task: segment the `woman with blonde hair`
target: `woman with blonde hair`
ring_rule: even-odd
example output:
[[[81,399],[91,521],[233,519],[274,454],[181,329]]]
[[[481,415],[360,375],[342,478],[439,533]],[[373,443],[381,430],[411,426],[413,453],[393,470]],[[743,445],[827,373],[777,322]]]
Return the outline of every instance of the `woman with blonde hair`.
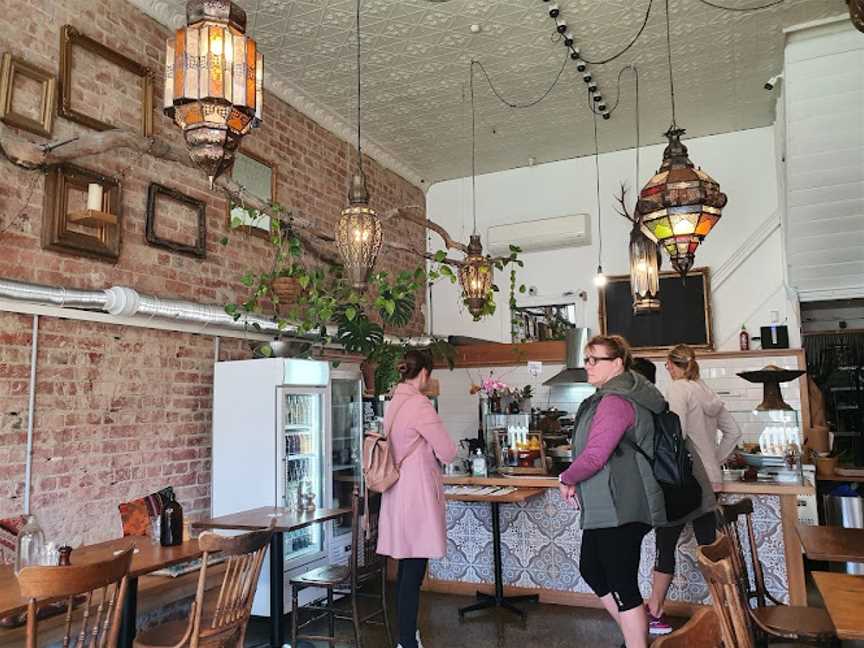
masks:
[[[665,366],[672,380],[666,391],[666,397],[670,408],[680,419],[682,431],[694,456],[694,474],[702,489],[702,505],[689,515],[655,529],[657,550],[651,597],[648,602],[649,630],[652,634],[665,634],[673,629],[663,618],[663,605],[674,575],[678,540],[686,523],[692,524],[698,545],[712,544],[716,538],[716,501],[712,484],[722,483],[722,464],[731,455],[742,436],[740,429],[720,399],[700,378],[699,366],[692,348],[682,343],[669,351]],[[721,433],[718,444],[718,429]]]

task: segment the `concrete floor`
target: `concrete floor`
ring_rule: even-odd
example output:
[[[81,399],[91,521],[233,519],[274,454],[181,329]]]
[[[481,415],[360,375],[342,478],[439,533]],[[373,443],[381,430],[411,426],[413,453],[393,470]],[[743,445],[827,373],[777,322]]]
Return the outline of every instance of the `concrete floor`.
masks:
[[[423,592],[419,625],[425,648],[568,648],[582,646],[618,648],[623,642],[620,633],[605,611],[546,604],[528,604],[521,606],[527,611],[527,619],[524,624],[517,616],[502,610],[487,610],[468,615],[463,623],[459,621],[457,609],[471,603],[471,598]],[[247,635],[247,648],[268,646],[268,626],[266,621],[252,620]],[[395,648],[387,645],[382,627],[366,626],[363,633],[364,648]],[[337,636],[350,637],[352,632],[350,624],[337,625]],[[312,644],[301,644],[301,648],[311,648]],[[340,648],[351,644],[339,643]]]

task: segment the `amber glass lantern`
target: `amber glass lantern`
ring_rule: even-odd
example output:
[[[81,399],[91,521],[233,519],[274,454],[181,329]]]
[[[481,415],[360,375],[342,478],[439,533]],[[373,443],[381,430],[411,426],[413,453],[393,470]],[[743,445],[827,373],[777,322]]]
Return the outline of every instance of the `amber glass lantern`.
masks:
[[[637,315],[658,312],[661,307],[659,295],[659,283],[660,251],[657,244],[642,231],[638,221],[631,230],[629,251],[630,257],[630,282],[633,301],[633,313]]]
[[[254,40],[245,35],[246,13],[229,0],[190,0],[186,6],[187,26],[177,30],[175,37],[167,40],[164,111],[182,130],[192,161],[206,172],[212,186],[213,180],[232,166],[235,153],[243,136],[260,124],[263,94],[263,61]]]
[[[349,205],[341,211],[336,231],[336,244],[342,258],[347,275],[355,289],[362,291],[367,287],[368,275],[375,263],[382,244],[383,236],[381,223],[374,209],[369,206],[369,198],[365,177],[361,170],[352,177],[352,185],[349,194]]]
[[[492,287],[493,271],[492,264],[488,257],[484,256],[479,234],[471,234],[468,248],[468,254],[459,270],[459,278],[463,293],[463,299],[473,317],[476,321],[481,317]]]
[[[647,231],[669,254],[673,266],[683,277],[692,266],[697,248],[721,217],[722,208],[726,205],[727,196],[720,191],[719,184],[703,171],[694,167],[688,156],[688,150],[680,139],[686,130],[674,127],[665,133],[669,143],[664,152],[661,166],[657,173],[642,189],[637,206],[638,215]]]

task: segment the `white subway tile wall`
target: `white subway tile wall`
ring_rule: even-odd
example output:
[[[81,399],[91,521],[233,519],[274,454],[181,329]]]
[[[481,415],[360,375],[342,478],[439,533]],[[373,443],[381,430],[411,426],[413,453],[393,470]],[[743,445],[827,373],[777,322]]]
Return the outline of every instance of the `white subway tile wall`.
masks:
[[[578,384],[546,387],[543,383],[563,369],[563,364],[549,364],[543,363],[541,375],[534,377],[529,373],[527,365],[447,370],[436,371],[435,376],[440,381],[439,412],[451,436],[456,440],[476,437],[479,421],[479,396],[470,394],[471,384],[477,384],[491,373],[499,380],[511,386],[520,387],[531,384],[533,391],[532,406],[545,408],[554,407],[574,414],[580,403],[595,391],[589,384]],[[797,355],[778,352],[777,356],[746,358],[700,358],[701,377],[720,397],[736,418],[743,423],[749,412],[762,401],[762,386],[748,382],[737,376],[738,372],[760,369],[768,365],[791,369],[798,369]],[[782,398],[800,414],[800,378],[781,385]],[[656,360],[657,387],[664,392],[670,380],[662,360]],[[757,442],[759,438],[750,438],[758,435],[748,434],[745,442]]]

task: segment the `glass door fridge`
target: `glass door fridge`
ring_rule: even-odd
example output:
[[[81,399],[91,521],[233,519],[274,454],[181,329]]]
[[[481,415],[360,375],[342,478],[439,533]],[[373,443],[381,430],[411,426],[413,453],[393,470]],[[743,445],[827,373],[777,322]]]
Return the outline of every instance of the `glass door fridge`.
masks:
[[[277,418],[279,430],[279,455],[281,459],[281,478],[276,481],[282,486],[276,496],[280,505],[292,511],[302,511],[325,507],[327,502],[325,453],[327,398],[327,387],[279,386],[277,390]],[[313,561],[325,555],[324,538],[320,525],[316,524],[284,535],[286,570],[294,566]]]
[[[330,452],[332,472],[331,487],[333,507],[351,508],[353,487],[362,477],[361,463],[362,459],[363,424],[362,378],[359,367],[348,365],[332,371],[330,387],[331,428],[332,432]],[[346,547],[350,549],[351,537],[351,515],[347,514],[331,523],[330,561],[340,563],[347,559]]]

